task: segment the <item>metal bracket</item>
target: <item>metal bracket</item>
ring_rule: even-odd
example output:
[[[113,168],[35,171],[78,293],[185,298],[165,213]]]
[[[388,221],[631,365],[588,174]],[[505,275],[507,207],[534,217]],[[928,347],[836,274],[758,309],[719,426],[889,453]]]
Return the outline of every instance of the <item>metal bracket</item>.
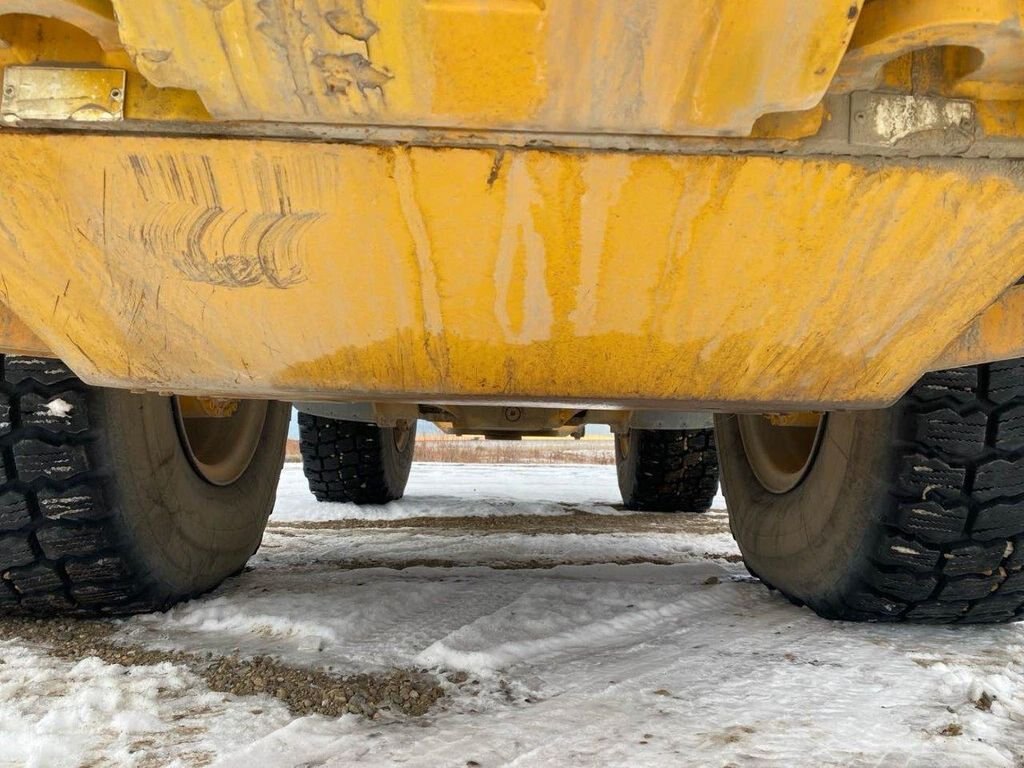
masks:
[[[953,154],[964,151],[974,143],[977,123],[974,104],[969,101],[923,96],[862,91],[851,94],[850,142],[855,145],[880,148],[899,148],[914,154]]]
[[[2,91],[0,98],[0,120],[9,124],[31,121],[109,122],[124,120],[125,71],[117,69],[25,66],[8,66],[4,71]]]
[[[304,403],[296,402],[293,406],[300,412],[331,419],[373,424],[383,427],[393,427],[403,421],[415,421],[419,415],[419,409],[415,404],[358,402],[339,403],[323,402],[312,402]]]
[[[709,429],[713,427],[713,414],[709,412],[695,412],[652,410],[637,410],[630,412],[625,431],[629,429],[660,430],[686,430]]]

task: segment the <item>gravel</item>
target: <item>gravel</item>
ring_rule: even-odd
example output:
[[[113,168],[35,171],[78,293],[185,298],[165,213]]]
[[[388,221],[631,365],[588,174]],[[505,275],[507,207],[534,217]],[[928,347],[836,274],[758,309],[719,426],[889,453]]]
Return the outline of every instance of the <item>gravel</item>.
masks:
[[[117,626],[113,623],[96,620],[40,619],[7,618],[0,621],[0,639],[21,641],[46,646],[50,654],[60,659],[77,661],[94,656],[107,663],[125,666],[149,666],[166,662],[187,667],[202,678],[211,690],[239,696],[269,695],[283,701],[295,715],[321,714],[330,718],[350,713],[373,719],[381,710],[411,716],[424,716],[445,694],[437,678],[424,671],[395,669],[385,672],[338,676],[327,672],[289,665],[267,656],[251,657],[199,655],[181,651],[155,650],[114,641],[112,636]]]

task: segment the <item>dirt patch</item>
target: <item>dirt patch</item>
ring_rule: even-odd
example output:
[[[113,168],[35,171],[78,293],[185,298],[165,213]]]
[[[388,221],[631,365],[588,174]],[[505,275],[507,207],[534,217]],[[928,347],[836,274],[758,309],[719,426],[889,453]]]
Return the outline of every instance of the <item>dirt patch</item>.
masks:
[[[988,693],[987,691],[983,691],[980,697],[974,701],[975,707],[981,711],[990,712],[993,704],[997,699],[997,697]]]
[[[411,716],[423,715],[445,694],[438,680],[427,673],[396,669],[381,673],[341,676],[285,664],[266,656],[252,658],[203,656],[181,651],[154,650],[114,641],[115,624],[93,620],[42,620],[9,618],[0,621],[0,638],[44,645],[52,656],[74,662],[94,656],[107,663],[125,666],[148,666],[167,662],[188,668],[203,679],[211,690],[241,696],[266,694],[281,700],[296,715],[318,714],[335,717],[348,713],[371,717],[384,710]]]
[[[604,557],[592,560],[578,559],[570,561],[533,559],[518,561],[497,561],[490,559],[477,562],[469,561],[458,561],[436,558],[405,558],[398,560],[353,559],[348,560],[312,561],[312,565],[321,568],[325,566],[339,570],[354,570],[372,568],[385,568],[393,570],[403,570],[416,567],[453,569],[471,567],[485,567],[497,570],[521,570],[548,569],[564,565],[634,565],[638,564],[675,565],[678,561],[654,557]],[[288,570],[310,570],[305,566],[299,566]]]
[[[682,513],[674,514],[639,514],[605,515],[595,514],[567,507],[567,514],[546,516],[514,515],[455,517],[417,517],[395,520],[344,519],[317,521],[271,522],[269,529],[276,531],[291,529],[316,530],[427,528],[445,530],[465,530],[484,533],[565,534],[640,533],[684,533],[700,535],[724,534],[729,532],[727,516],[723,513],[699,514]]]
[[[322,531],[354,531],[418,529],[437,531],[469,531],[479,534],[515,533],[525,535],[590,535],[616,533],[637,534],[668,534],[712,535],[728,533],[728,517],[723,513],[714,511],[707,514],[635,514],[607,515],[595,514],[567,506],[567,514],[546,516],[516,515],[454,517],[418,517],[395,520],[340,519],[336,520],[272,522],[267,529],[275,535],[293,537],[303,532]],[[654,556],[631,555],[618,557],[602,555],[592,559],[549,557],[502,560],[489,556],[478,561],[423,557],[404,557],[400,559],[366,558],[313,559],[306,563],[289,567],[290,571],[316,570],[325,567],[342,570],[385,568],[399,570],[416,567],[435,568],[486,567],[498,570],[524,570],[553,568],[562,565],[674,565],[691,558],[665,558]],[[693,557],[731,563],[742,563],[742,557],[735,553],[715,553],[702,550]]]
[[[581,558],[569,560],[553,559],[533,559],[506,561],[490,559],[476,561],[435,558],[404,558],[400,560],[392,560],[364,558],[322,560],[315,559],[306,564],[291,566],[284,569],[295,574],[327,568],[337,570],[354,570],[376,568],[384,568],[399,571],[415,567],[445,569],[453,569],[475,567],[484,567],[495,570],[526,570],[549,569],[565,565],[577,566],[598,565],[676,565],[696,559],[721,561],[734,564],[743,562],[741,555],[701,553],[698,557],[687,559],[670,559],[651,556],[626,556],[622,557],[604,556],[591,559]]]

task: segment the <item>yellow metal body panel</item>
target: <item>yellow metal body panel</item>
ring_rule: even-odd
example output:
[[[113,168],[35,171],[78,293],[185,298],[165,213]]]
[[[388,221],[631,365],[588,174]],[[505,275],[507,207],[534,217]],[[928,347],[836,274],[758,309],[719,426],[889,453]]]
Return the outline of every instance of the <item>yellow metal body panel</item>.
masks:
[[[996,360],[1024,357],[1024,286],[1015,286],[1005,293],[981,315],[972,322],[959,338],[954,341],[933,364],[934,369],[961,367]]]
[[[1024,272],[1024,190],[1012,165],[988,161],[898,162],[460,149],[389,148],[273,142],[84,136],[11,135],[0,158],[6,214],[0,222],[0,284],[5,302],[45,344],[93,384],[207,394],[452,402],[475,400],[704,404],[722,408],[879,405],[897,398],[981,312]]]
[[[810,109],[820,101],[848,45],[862,0],[767,0],[753,4],[729,0],[260,0],[222,2],[114,0],[122,42],[150,83],[196,91],[216,119],[415,125],[470,128],[720,135],[748,135],[756,119],[767,113]]]
[[[107,130],[213,135],[228,132],[362,142],[339,144],[60,134],[61,121],[39,120],[49,136],[0,130],[0,300],[0,350],[59,355],[91,383],[205,395],[420,402],[659,404],[774,411],[882,405],[897,398],[925,370],[1024,354],[1024,296],[1013,286],[1024,272],[1023,188],[1014,164],[987,160],[851,158],[843,93],[870,89],[970,99],[976,122],[961,144],[914,143],[912,152],[1019,153],[1024,125],[1024,0],[601,0],[0,0],[0,67],[38,64],[124,70],[124,119]],[[521,149],[544,141],[565,151]]]
[[[53,353],[40,339],[25,326],[23,322],[6,307],[0,304],[0,348],[4,353],[33,355],[47,357],[52,357]]]
[[[178,89],[155,87],[138,74],[132,60],[119,43],[110,5],[99,0],[0,0],[0,20],[0,66],[44,64],[49,65],[98,65],[126,71],[127,85],[124,95],[124,115],[128,120],[206,121],[210,116],[195,92]],[[92,23],[83,22],[76,10],[79,1],[94,10],[99,20]],[[110,15],[104,26],[97,9],[105,4]],[[29,15],[29,9],[35,9],[35,15]]]
[[[85,32],[106,51],[121,49],[117,23],[110,0],[1,0],[0,5],[0,13],[27,15],[41,18],[61,20]]]
[[[883,64],[909,52],[946,47],[943,77],[934,84],[954,95],[997,100],[1024,99],[1024,0],[876,0],[865,6],[848,52],[836,76],[832,89],[837,92],[873,88],[881,78]]]

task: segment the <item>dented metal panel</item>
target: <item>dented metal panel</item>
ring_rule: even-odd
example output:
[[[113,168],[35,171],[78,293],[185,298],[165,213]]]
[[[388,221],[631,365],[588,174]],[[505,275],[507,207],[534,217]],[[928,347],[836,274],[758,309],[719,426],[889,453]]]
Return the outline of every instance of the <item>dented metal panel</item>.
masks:
[[[862,0],[768,0],[754,4],[722,0],[314,0],[165,0],[159,3],[115,0],[121,39],[143,75],[153,84],[197,91],[216,119],[443,126],[473,128],[748,136],[756,119],[767,113],[810,109],[820,101],[847,47]]]
[[[987,161],[890,161],[383,147],[247,141],[18,134],[7,136],[0,158],[7,213],[0,222],[0,280],[10,307],[39,338],[92,384],[210,394],[272,395],[290,399],[392,399],[416,402],[529,401],[623,404],[650,402],[770,410],[879,405],[897,398],[968,324],[1024,272],[1024,190],[1012,164]]]

